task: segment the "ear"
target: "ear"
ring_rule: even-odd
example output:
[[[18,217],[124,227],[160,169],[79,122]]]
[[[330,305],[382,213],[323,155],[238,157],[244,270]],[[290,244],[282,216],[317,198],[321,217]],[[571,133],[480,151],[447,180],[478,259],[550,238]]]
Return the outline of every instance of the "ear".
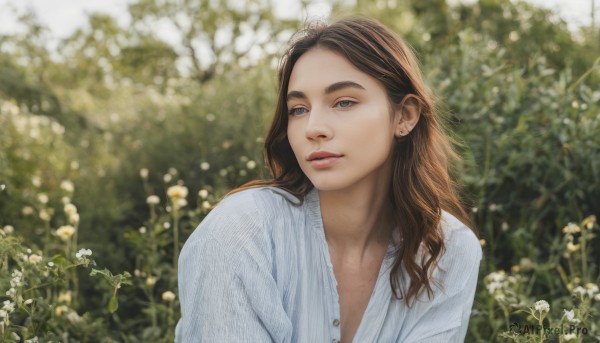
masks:
[[[401,103],[397,106],[396,111],[396,115],[399,119],[396,124],[394,130],[395,136],[399,138],[408,135],[417,124],[421,114],[422,107],[421,102],[416,95],[412,94],[407,94],[403,99]]]

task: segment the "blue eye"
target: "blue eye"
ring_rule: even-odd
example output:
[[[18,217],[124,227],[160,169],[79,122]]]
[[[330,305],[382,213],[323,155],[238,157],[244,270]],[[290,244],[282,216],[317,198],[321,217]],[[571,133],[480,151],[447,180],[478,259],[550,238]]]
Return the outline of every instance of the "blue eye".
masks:
[[[292,108],[294,109],[289,110],[288,114],[293,116],[298,115],[300,115],[306,112],[298,112],[301,111],[306,111],[306,108],[298,107],[296,108]]]
[[[336,103],[336,107],[347,108],[345,107],[350,107],[355,104],[355,102],[350,100],[343,100]]]

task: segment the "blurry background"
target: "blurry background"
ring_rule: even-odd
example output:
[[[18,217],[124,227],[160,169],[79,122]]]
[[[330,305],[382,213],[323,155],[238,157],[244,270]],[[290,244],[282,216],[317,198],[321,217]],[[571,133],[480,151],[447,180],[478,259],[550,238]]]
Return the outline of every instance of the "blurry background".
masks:
[[[262,165],[262,143],[274,108],[277,62],[288,38],[307,19],[354,13],[370,15],[391,27],[413,46],[422,63],[427,82],[443,101],[449,131],[459,142],[465,161],[456,168],[456,179],[465,185],[465,200],[480,233],[485,255],[468,341],[497,341],[512,321],[532,319],[516,312],[539,298],[548,299],[558,321],[563,309],[576,308],[583,324],[600,336],[597,322],[600,300],[594,300],[598,286],[598,227],[589,216],[600,212],[600,22],[592,0],[518,2],[505,0],[455,1],[436,0],[274,1],[145,0],[88,2],[76,1],[0,1],[0,224],[5,235],[20,236],[23,241],[0,241],[0,257],[5,261],[0,279],[0,299],[11,286],[12,269],[44,275],[49,271],[17,257],[38,252],[47,262],[60,255],[72,260],[77,247],[91,248],[96,263],[117,273],[131,272],[133,284],[118,290],[119,310],[111,314],[111,289],[93,281],[85,270],[67,280],[57,276],[50,289],[42,278],[23,290],[22,297],[40,296],[37,314],[15,309],[10,328],[21,337],[69,337],[74,341],[96,341],[94,336],[110,341],[172,341],[175,322],[179,318],[176,283],[176,257],[180,246],[224,192],[249,180],[269,177]],[[56,310],[60,304],[86,320],[70,320]],[[66,202],[77,206],[78,218],[75,224],[65,207]],[[589,290],[587,298],[572,299],[576,287]],[[65,238],[59,228],[72,225],[77,233]],[[177,185],[184,188],[167,194],[168,188]]]

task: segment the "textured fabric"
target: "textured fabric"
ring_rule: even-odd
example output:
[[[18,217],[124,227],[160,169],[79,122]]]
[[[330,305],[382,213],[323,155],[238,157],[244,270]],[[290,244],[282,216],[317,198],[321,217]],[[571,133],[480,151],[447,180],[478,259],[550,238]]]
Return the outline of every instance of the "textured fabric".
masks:
[[[206,217],[185,243],[180,255],[178,277],[182,317],[177,325],[175,342],[333,342],[340,341],[340,310],[337,286],[323,227],[318,190],[312,189],[302,206],[292,206],[299,201],[289,193],[274,187],[261,187],[236,193],[223,199]],[[403,301],[393,297],[389,280],[395,244],[390,243],[372,294],[352,342],[464,342],[474,297],[482,252],[479,241],[472,231],[445,210],[441,216],[446,248],[433,275],[443,285],[441,289],[434,286],[434,298],[430,301],[425,292],[408,308]],[[400,284],[406,289],[408,276],[403,273]]]

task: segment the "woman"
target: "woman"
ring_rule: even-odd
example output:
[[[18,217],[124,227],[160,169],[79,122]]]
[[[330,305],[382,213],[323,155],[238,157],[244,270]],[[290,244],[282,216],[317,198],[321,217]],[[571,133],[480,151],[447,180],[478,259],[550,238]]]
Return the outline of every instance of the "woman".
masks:
[[[314,24],[294,36],[280,66],[278,98],[274,118],[265,142],[265,158],[274,180],[251,182],[229,193],[195,230],[183,247],[179,261],[179,290],[183,315],[177,327],[177,342],[462,342],[465,337],[477,282],[478,269],[482,253],[477,237],[466,224],[470,224],[448,172],[449,165],[456,157],[440,126],[433,98],[425,86],[413,54],[404,42],[380,23],[366,18],[352,17],[330,24]]]

